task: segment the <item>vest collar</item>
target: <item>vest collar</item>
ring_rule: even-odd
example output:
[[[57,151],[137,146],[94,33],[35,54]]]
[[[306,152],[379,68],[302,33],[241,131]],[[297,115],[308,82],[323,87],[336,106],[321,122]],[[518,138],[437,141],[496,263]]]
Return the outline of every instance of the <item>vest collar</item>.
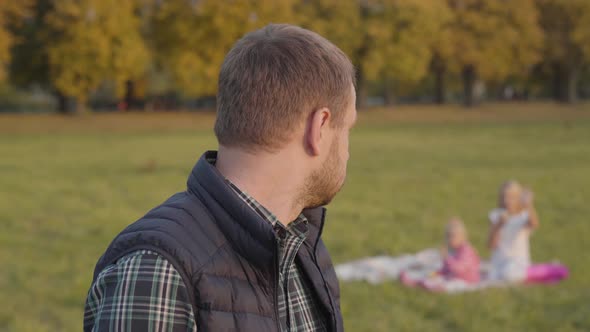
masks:
[[[192,170],[187,182],[188,192],[198,196],[210,211],[219,226],[236,250],[250,261],[268,267],[273,266],[272,261],[276,247],[276,243],[274,231],[269,223],[265,221],[241,199],[235,193],[227,183],[224,177],[209,161],[217,157],[217,151],[207,151],[201,157]],[[303,213],[311,226],[306,241],[311,247],[315,247],[320,237],[323,227],[325,211],[323,207],[311,209],[305,209]]]
[[[316,245],[320,238],[323,230],[325,220],[326,210],[324,207],[319,207],[317,208],[305,209],[302,211],[303,215],[307,218],[308,222],[312,227],[310,227],[305,241],[315,249]]]

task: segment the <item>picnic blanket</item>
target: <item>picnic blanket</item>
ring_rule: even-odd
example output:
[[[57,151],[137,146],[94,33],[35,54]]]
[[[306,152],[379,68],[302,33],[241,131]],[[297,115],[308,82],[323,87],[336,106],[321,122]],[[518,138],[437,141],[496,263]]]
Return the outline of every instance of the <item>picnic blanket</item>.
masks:
[[[413,276],[426,275],[441,268],[442,266],[442,259],[438,251],[434,249],[427,249],[415,254],[406,254],[395,257],[384,255],[364,258],[337,265],[335,269],[339,279],[343,281],[366,281],[372,284],[376,284],[392,280],[397,280],[400,276],[401,272],[411,270]]]
[[[402,272],[410,279],[419,280],[431,276],[443,266],[442,258],[438,250],[434,249],[427,249],[414,254],[407,254],[395,257],[385,255],[365,258],[338,265],[335,267],[337,275],[341,281],[365,281],[373,284],[377,284],[389,281],[395,281],[399,279]],[[482,262],[480,272],[484,278],[479,282],[475,284],[470,284],[456,280],[446,280],[442,278],[433,278],[433,282],[437,284],[436,290],[449,293],[457,293],[469,291],[479,290],[491,287],[503,287],[509,285],[509,283],[500,281],[488,280],[485,277],[489,270],[489,264],[486,262]]]

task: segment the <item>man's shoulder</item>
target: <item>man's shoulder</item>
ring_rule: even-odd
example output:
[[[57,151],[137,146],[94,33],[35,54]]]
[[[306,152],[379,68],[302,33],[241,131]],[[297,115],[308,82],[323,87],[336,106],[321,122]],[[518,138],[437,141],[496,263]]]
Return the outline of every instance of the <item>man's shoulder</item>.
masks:
[[[180,192],[173,195],[165,201],[148,212],[145,216],[137,221],[151,220],[153,219],[162,220],[169,220],[179,222],[184,220],[191,221],[197,220],[202,221],[211,219],[211,217],[205,206],[199,198],[185,191],[186,192]]]
[[[196,271],[216,253],[219,248],[225,245],[227,241],[217,227],[213,218],[198,199],[185,192],[181,192],[174,195],[164,202],[150,211],[144,216],[128,226],[116,236],[99,262],[97,267],[101,270],[130,253],[135,253],[140,250],[147,250],[164,257],[178,268],[185,269],[189,275]]]
[[[181,240],[184,235],[190,234],[191,239],[186,243],[179,244],[190,244],[197,240],[203,240],[210,239],[217,229],[214,218],[202,202],[196,197],[186,192],[181,192],[172,196],[164,202],[151,210],[142,217],[127,227],[121,234],[132,233],[138,232],[159,234],[162,236],[178,236]]]
[[[163,203],[151,210],[143,217],[128,227],[123,233],[130,232],[142,234],[148,238],[157,237],[159,243],[171,245],[175,247],[190,251],[198,250],[197,256],[209,256],[207,253],[211,254],[226,242],[224,237],[217,227],[215,219],[199,198],[187,192],[181,192],[172,196]]]

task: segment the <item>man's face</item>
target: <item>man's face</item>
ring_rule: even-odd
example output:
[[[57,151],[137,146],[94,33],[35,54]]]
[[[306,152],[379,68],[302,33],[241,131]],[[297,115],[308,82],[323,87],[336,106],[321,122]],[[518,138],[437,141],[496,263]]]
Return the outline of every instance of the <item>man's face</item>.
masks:
[[[347,170],[347,164],[349,157],[349,141],[350,131],[356,122],[357,115],[356,106],[356,95],[353,86],[352,91],[343,124],[333,130],[334,137],[326,158],[319,170],[314,171],[308,178],[305,184],[304,202],[306,207],[316,207],[326,205],[330,202],[340,190],[344,184]]]

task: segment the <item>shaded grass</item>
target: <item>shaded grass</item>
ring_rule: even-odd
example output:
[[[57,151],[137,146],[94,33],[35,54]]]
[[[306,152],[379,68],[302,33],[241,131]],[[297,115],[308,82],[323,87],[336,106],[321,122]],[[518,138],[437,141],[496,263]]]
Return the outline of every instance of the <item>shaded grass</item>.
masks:
[[[436,295],[405,289],[394,283],[373,286],[362,283],[342,283],[342,306],[348,331],[589,331],[590,268],[585,250],[590,228],[587,218],[590,214],[590,114],[584,105],[576,111],[539,103],[536,107],[516,105],[494,106],[472,113],[454,109],[402,108],[395,112],[379,110],[361,115],[359,125],[352,133],[349,174],[346,186],[330,207],[324,238],[336,263],[369,255],[406,253],[441,244],[444,223],[451,215],[461,215],[466,222],[473,242],[485,257],[486,214],[495,204],[497,187],[504,179],[517,178],[535,189],[542,226],[532,239],[532,255],[536,261],[561,260],[572,269],[572,278],[557,286],[502,289],[452,296]],[[202,151],[216,146],[211,130],[212,114],[175,114],[151,114],[99,115],[72,119],[48,116],[0,117],[0,295],[0,331],[72,331],[81,329],[83,303],[96,260],[116,233],[174,192],[183,190],[187,175]]]

